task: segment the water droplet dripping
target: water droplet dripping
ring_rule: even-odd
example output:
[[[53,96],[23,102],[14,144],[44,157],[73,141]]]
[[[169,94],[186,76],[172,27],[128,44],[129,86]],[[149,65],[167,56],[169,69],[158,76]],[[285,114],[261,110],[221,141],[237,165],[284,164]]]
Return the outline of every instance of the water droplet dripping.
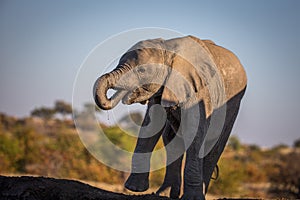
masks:
[[[107,111],[107,120],[110,121],[109,115],[109,111]]]

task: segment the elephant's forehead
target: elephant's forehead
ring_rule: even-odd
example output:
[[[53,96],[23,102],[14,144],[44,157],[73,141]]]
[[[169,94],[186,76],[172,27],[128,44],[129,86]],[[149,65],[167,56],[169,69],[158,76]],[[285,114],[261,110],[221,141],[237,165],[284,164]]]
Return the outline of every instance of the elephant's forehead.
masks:
[[[121,64],[121,65],[126,63],[128,65],[132,67],[136,67],[140,66],[147,65],[147,67],[152,64],[159,63],[161,63],[161,57],[154,55],[156,54],[152,52],[147,49],[138,49],[140,50],[135,50],[126,52],[121,58],[119,63]]]
[[[147,40],[141,41],[132,46],[129,50],[129,51],[132,50],[141,49],[148,48],[161,49],[161,44],[163,40],[164,39],[149,39],[151,40]]]

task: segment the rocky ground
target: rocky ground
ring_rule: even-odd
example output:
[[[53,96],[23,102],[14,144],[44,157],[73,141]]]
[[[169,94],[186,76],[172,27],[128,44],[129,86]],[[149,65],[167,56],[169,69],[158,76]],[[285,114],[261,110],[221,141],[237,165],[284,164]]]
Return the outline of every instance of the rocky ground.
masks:
[[[104,190],[76,180],[59,179],[43,177],[23,176],[0,176],[0,200],[171,200],[170,198],[154,195],[156,194],[149,194],[135,195],[112,192],[107,190]],[[231,198],[219,198],[208,195],[206,199],[224,199],[228,200]],[[249,200],[254,198],[243,198]]]
[[[32,177],[28,176],[14,177],[0,176],[0,200],[54,200],[52,199],[60,200],[75,200],[73,199],[80,200],[140,200],[166,200],[170,198],[155,196],[157,195],[127,195],[119,193],[116,193],[100,189],[78,181],[62,179],[58,179],[41,177]]]

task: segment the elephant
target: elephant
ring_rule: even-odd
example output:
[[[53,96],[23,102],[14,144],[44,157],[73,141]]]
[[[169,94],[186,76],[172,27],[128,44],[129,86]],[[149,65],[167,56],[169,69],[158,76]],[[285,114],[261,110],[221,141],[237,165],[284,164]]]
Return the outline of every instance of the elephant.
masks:
[[[94,84],[93,93],[96,105],[102,109],[106,110],[114,108],[120,101],[127,105],[135,103],[147,104],[147,110],[141,127],[132,159],[131,172],[125,184],[126,189],[139,192],[147,190],[149,186],[149,175],[151,154],[161,135],[165,146],[167,160],[166,172],[163,183],[156,193],[158,194],[170,187],[170,198],[179,198],[182,181],[181,171],[183,160],[183,155],[186,154],[184,170],[183,191],[181,199],[188,200],[204,199],[213,173],[219,159],[224,149],[238,114],[241,102],[247,87],[247,78],[244,68],[235,54],[209,40],[203,40],[190,35],[182,37],[165,40],[161,38],[144,40],[135,44],[120,58],[119,63],[115,69],[99,77]],[[111,88],[116,91],[109,99],[106,92]],[[156,120],[162,113],[166,114],[164,120]]]

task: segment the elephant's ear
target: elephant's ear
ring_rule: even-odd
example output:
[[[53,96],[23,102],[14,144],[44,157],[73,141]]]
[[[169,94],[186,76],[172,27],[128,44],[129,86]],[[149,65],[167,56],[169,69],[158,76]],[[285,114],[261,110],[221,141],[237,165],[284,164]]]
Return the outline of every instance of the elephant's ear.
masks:
[[[203,99],[206,105],[208,112],[222,104],[224,95],[223,89],[224,89],[223,83],[212,55],[204,43],[199,39],[192,36],[185,37],[179,38],[164,41],[166,52],[172,52],[171,61],[169,61],[170,70],[165,82],[165,88],[162,94],[161,104],[166,107],[172,106],[183,103],[184,105],[189,106],[195,104]]]
[[[204,87],[204,83],[202,82],[201,78],[194,67],[187,61],[178,55],[176,55],[173,59],[171,67],[167,78],[164,84],[164,89],[162,93],[161,105],[164,107],[169,107],[174,106],[179,104],[183,104],[191,100],[195,100],[199,99],[199,91]]]

